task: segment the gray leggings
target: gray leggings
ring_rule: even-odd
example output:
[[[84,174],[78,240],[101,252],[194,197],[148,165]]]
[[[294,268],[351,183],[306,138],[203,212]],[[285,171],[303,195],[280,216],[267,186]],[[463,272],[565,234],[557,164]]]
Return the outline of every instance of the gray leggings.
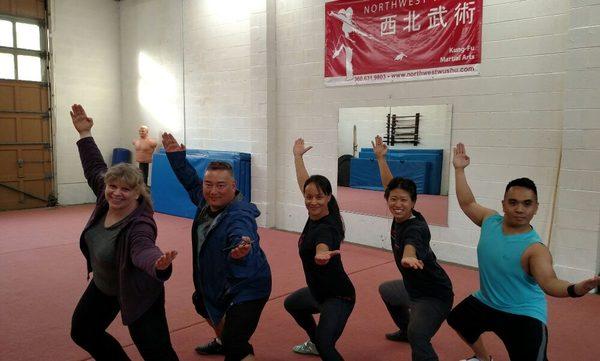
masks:
[[[379,288],[380,294],[392,318],[401,331],[406,332],[412,351],[412,361],[437,361],[439,359],[431,343],[432,338],[448,315],[451,309],[453,300],[443,300],[431,297],[425,297],[411,300],[406,290],[402,280],[395,280],[382,283]]]

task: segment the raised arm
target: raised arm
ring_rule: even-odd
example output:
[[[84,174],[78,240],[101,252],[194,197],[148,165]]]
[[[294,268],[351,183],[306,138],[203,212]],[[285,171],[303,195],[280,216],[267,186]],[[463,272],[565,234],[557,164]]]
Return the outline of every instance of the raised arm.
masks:
[[[382,184],[385,189],[389,183],[393,178],[393,175],[388,165],[386,160],[387,150],[387,145],[383,143],[382,137],[378,135],[375,138],[374,142],[372,141],[373,150],[377,161],[380,173]]]
[[[80,138],[77,144],[82,165],[85,177],[89,186],[97,197],[104,191],[104,178],[103,176],[107,169],[107,166],[103,159],[101,153],[92,137],[91,130],[93,126],[93,119],[88,117],[83,107],[78,104],[73,104],[70,113],[74,127],[79,134]]]
[[[170,164],[172,169],[180,183],[185,189],[187,191],[191,201],[197,206],[202,206],[204,199],[202,191],[202,181],[196,171],[186,159],[185,144],[179,144],[172,134],[168,133],[162,133],[162,142]]]
[[[466,180],[465,169],[470,163],[470,159],[466,152],[464,144],[458,143],[454,150],[453,163],[455,170],[456,193],[460,207],[463,211],[476,225],[480,226],[486,218],[496,213],[496,211],[482,206],[478,204]]]
[[[297,181],[302,194],[304,194],[304,185],[306,181],[309,177],[309,174],[305,166],[303,159],[303,155],[313,147],[311,146],[305,148],[304,141],[301,137],[295,140],[293,149],[294,159],[296,174]]]
[[[546,294],[555,297],[577,297],[584,296],[600,284],[600,276],[593,277],[575,284],[570,284],[569,282],[559,279],[556,275],[552,265],[552,257],[547,247],[541,244],[534,244],[527,250],[528,256],[528,262],[530,273]],[[572,295],[568,292],[570,287]]]

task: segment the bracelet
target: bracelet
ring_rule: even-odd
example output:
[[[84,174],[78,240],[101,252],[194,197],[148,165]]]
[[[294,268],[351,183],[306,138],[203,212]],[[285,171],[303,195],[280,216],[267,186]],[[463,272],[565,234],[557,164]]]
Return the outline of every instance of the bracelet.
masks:
[[[578,295],[575,291],[575,286],[576,285],[572,284],[567,287],[567,292],[569,296],[569,297],[576,298],[584,296],[582,295]]]

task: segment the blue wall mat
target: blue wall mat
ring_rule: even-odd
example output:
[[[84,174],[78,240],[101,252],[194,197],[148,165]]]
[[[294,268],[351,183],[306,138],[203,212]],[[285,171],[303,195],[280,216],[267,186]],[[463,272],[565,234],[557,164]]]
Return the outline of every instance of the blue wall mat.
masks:
[[[166,155],[163,150],[153,155],[152,180],[152,195],[154,207],[157,212],[189,218],[193,218],[196,211],[196,207],[189,199],[188,194],[178,181],[170,166]],[[244,199],[250,201],[251,188],[250,171],[250,155],[246,153],[236,156],[233,152],[227,152],[231,154],[216,154],[211,152],[210,156],[202,151],[192,150],[188,149],[186,152],[186,158],[195,169],[200,176],[203,175],[208,164],[212,161],[220,160],[228,162],[232,165],[237,186],[244,196]]]
[[[115,165],[121,163],[131,163],[131,152],[129,149],[123,148],[115,148],[114,147],[112,156],[111,165]]]
[[[374,190],[383,190],[378,166],[376,159],[353,158],[351,160],[350,187],[355,188]],[[430,179],[431,165],[429,162],[418,161],[388,160],[388,164],[393,175],[408,178],[413,180],[417,186],[417,193],[423,194],[427,188]]]
[[[421,161],[431,162],[431,178],[428,183],[428,187],[424,193],[427,194],[439,195],[441,190],[441,184],[443,160],[443,149],[389,149],[387,156],[388,161],[391,159],[395,159]],[[359,158],[369,159],[374,158],[374,154],[372,148],[361,148],[359,154]]]
[[[234,176],[238,188],[242,193],[246,201],[251,202],[251,154],[247,153],[227,151],[206,150],[196,149],[187,149],[185,153],[189,156],[194,156],[208,158],[212,161],[228,161],[232,164],[232,161],[239,160],[239,167],[233,166]],[[164,154],[164,148],[161,148],[158,153],[160,154]],[[198,174],[204,174],[204,169],[203,171]]]

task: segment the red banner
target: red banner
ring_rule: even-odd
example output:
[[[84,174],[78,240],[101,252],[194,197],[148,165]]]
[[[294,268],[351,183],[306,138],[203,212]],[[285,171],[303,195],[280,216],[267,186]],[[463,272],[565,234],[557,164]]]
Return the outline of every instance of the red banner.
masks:
[[[475,75],[479,74],[479,65],[481,61],[481,42],[482,0],[340,0],[325,4],[325,67],[324,72],[326,85],[339,85],[362,84],[431,79]]]

